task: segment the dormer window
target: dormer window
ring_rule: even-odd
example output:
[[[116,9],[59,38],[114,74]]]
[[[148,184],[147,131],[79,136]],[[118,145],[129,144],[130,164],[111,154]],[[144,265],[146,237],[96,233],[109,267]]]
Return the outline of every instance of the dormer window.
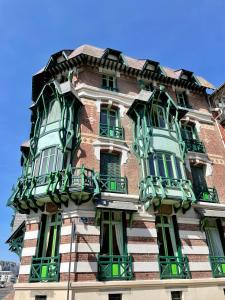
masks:
[[[116,76],[105,74],[103,74],[102,77],[102,88],[105,89],[112,91],[117,91],[117,87]]]

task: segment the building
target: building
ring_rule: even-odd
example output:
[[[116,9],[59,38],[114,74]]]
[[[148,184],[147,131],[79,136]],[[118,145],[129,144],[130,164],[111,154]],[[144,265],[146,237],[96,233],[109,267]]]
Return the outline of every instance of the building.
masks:
[[[111,300],[146,299],[179,300],[224,299],[225,275],[225,243],[224,239],[225,213],[225,149],[207,91],[213,90],[214,86],[201,77],[188,70],[174,70],[161,66],[159,62],[148,59],[140,60],[126,56],[120,51],[112,49],[102,49],[85,45],[73,50],[64,50],[52,55],[44,68],[33,76],[32,87],[31,128],[29,140],[22,145],[22,174],[8,202],[18,213],[26,215],[25,221],[16,229],[8,241],[10,248],[21,256],[21,262],[18,282],[15,286],[15,300],[40,299],[90,299]]]
[[[19,267],[17,263],[10,261],[2,261],[4,260],[0,261],[0,282],[6,282],[8,283],[15,282],[16,278],[18,275]]]

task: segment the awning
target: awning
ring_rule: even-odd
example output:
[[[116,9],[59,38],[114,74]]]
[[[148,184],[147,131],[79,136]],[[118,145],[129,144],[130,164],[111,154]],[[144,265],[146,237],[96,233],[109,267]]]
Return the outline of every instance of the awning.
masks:
[[[197,208],[195,209],[198,214],[202,217],[208,217],[221,218],[225,218],[225,211],[218,210],[214,210],[199,208]]]
[[[96,200],[96,208],[105,209],[123,210],[127,211],[132,212],[138,211],[137,205],[134,204],[134,203],[126,201],[119,201],[109,200],[100,199]]]

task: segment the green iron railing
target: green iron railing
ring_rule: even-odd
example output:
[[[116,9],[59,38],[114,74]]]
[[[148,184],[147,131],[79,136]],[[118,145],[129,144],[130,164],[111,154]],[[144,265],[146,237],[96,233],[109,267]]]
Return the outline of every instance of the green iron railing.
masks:
[[[100,136],[108,137],[118,139],[124,139],[124,132],[123,128],[114,126],[109,126],[105,124],[100,123],[100,125],[99,132]]]
[[[216,188],[207,188],[207,190],[205,191],[200,192],[197,196],[198,201],[208,202],[213,203],[218,203],[219,201],[217,192]]]
[[[217,278],[220,277],[225,277],[225,256],[209,256],[213,277]]]
[[[32,257],[32,261],[30,275],[29,281],[32,282],[38,282],[45,281],[50,282],[59,281],[60,267],[60,256],[56,256],[54,257],[44,257],[38,258],[36,257]]]
[[[118,88],[114,87],[106,86],[107,85],[102,85],[102,89],[113,91],[118,92]]]
[[[158,256],[158,260],[160,273],[160,278],[163,279],[171,279],[175,278],[180,279],[186,279],[191,278],[188,259],[187,256],[180,257],[170,256]]]
[[[108,192],[123,193],[127,193],[127,178],[125,177],[119,177],[107,175],[102,175],[100,174],[99,184],[101,192]]]
[[[184,140],[186,146],[186,150],[189,151],[201,153],[205,153],[205,149],[204,145],[201,141],[194,139],[183,139],[183,142]]]
[[[113,280],[132,280],[133,278],[132,261],[132,257],[129,255],[120,256],[112,255],[98,255],[98,278],[100,281]]]

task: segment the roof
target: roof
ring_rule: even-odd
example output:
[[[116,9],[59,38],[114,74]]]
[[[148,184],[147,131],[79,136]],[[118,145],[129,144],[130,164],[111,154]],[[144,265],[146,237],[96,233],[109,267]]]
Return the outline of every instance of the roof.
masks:
[[[99,48],[89,45],[83,45],[72,51],[72,52],[68,57],[68,59],[72,58],[80,54],[84,54],[99,58],[101,58],[104,53],[106,49]],[[129,67],[130,67],[141,70],[148,59],[137,59],[124,55],[124,56]],[[178,79],[181,73],[182,69],[178,70],[175,70],[171,68],[167,67],[161,66],[162,70],[164,71],[166,76],[176,79]],[[195,75],[201,85],[211,89],[215,89],[215,86],[202,77],[197,75]]]

